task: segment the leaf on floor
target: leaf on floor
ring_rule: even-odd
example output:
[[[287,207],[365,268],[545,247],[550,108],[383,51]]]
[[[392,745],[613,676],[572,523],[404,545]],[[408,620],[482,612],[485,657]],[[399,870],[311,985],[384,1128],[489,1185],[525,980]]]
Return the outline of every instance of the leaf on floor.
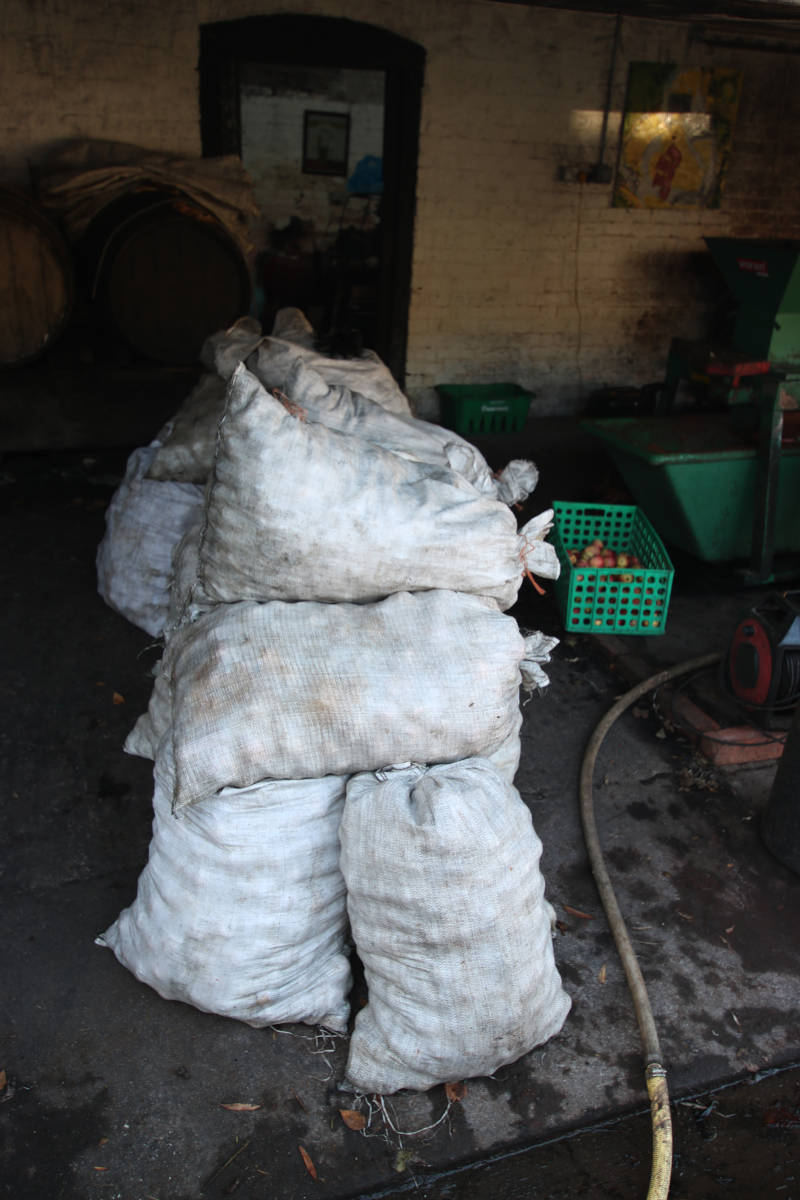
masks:
[[[219,1106],[229,1111],[238,1112],[250,1112],[255,1111],[261,1108],[262,1104],[254,1104],[238,1102],[227,1104],[223,1103]]]
[[[302,1145],[298,1145],[298,1150],[303,1160],[305,1166],[309,1174],[314,1180],[318,1180],[318,1173],[311,1157]]]
[[[344,1109],[339,1110],[343,1122],[348,1128],[354,1131],[361,1131],[366,1127],[367,1121],[365,1115],[354,1110]]]
[[[566,904],[562,906],[566,912],[574,917],[586,920],[590,920],[594,919],[593,915],[587,913]]]
[[[449,1102],[459,1102],[464,1099],[467,1091],[466,1083],[463,1082],[445,1083],[445,1093]]]

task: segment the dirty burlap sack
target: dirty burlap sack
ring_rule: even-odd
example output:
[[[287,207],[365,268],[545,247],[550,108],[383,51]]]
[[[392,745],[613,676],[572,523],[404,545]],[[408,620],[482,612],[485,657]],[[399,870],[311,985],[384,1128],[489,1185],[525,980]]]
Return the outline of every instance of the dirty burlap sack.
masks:
[[[442,762],[497,751],[518,728],[520,683],[542,685],[541,654],[493,601],[460,592],[399,593],[371,605],[275,602],[220,605],[175,631],[167,642],[147,721],[150,725],[149,746],[158,746],[165,735],[170,736],[175,755],[174,808],[212,797],[224,786],[242,787],[269,778],[297,779],[349,774],[403,761]]]
[[[480,492],[448,467],[421,461],[303,418],[297,409],[278,400],[241,364],[232,375],[206,500],[205,520],[199,550],[199,576],[203,595],[211,601],[268,600],[373,601],[400,591],[446,589],[492,596],[504,610],[515,603],[532,544],[538,542],[535,569],[555,578],[560,567],[553,547],[543,541],[550,523],[534,520],[518,533],[516,518],[506,504]]]
[[[136,898],[96,942],[111,949],[125,967],[164,997],[257,1026],[299,1021],[343,1032],[347,1027],[351,973],[345,946],[346,917],[344,885],[338,863],[338,832],[346,780],[334,778],[260,783],[245,789],[224,789],[212,799],[173,816],[170,789],[172,770],[162,771],[171,750],[166,742],[156,763],[153,828],[148,861],[139,879]]]
[[[544,898],[544,881],[539,868],[541,846],[528,809],[518,794],[489,763],[476,758],[446,765],[359,775],[349,780],[340,833],[341,857],[352,936],[365,971],[368,1004],[356,1014],[345,1078],[359,1092],[390,1094],[402,1089],[424,1090],[441,1083],[492,1074],[559,1032],[571,1006],[555,964],[551,934],[551,910]]]
[[[147,478],[147,472],[159,446],[154,443],[149,446],[137,449],[129,456],[124,476],[110,501],[105,518],[105,531],[96,554],[97,585],[100,596],[115,611],[152,636],[158,636],[163,632],[169,604],[173,554],[184,533],[203,506],[203,489],[193,483],[158,481]]]

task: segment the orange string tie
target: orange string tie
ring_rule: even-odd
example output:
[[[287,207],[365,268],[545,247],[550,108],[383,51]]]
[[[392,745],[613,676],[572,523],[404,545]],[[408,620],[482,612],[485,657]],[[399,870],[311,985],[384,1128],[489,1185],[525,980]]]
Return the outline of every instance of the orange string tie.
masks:
[[[534,577],[527,565],[525,561],[525,552],[529,547],[530,543],[526,539],[524,544],[520,550],[519,556],[523,567],[523,572],[538,594],[543,595],[547,595],[546,591],[538,582]]]
[[[547,595],[546,591],[538,582],[527,567],[524,568],[524,573],[539,595]]]

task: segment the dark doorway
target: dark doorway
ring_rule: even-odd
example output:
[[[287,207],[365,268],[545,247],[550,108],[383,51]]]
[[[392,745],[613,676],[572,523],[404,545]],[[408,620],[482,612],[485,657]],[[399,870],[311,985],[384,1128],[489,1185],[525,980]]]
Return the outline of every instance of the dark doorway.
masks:
[[[376,27],[342,19],[278,14],[201,27],[200,68],[202,145],[204,155],[238,154],[252,145],[258,112],[271,112],[275,131],[288,113],[293,114],[296,158],[298,212],[290,214],[285,205],[267,232],[259,266],[265,327],[276,305],[291,304],[314,309],[308,314],[321,334],[331,325],[352,325],[384,360],[402,385],[405,370],[421,91],[425,51],[414,43]],[[359,137],[367,110],[381,126],[371,143]],[[329,204],[328,217],[315,221],[303,218],[319,203]],[[374,187],[376,161],[379,167],[380,183]],[[269,188],[267,167],[263,168],[264,188]],[[356,160],[360,148],[374,151]]]

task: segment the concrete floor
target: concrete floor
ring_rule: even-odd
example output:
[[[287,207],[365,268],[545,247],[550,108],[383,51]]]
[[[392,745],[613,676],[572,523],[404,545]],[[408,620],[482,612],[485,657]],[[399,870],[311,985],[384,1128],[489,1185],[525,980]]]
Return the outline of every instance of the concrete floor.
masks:
[[[564,635],[553,602],[526,589],[514,612],[521,625],[563,635],[549,671],[551,687],[524,707],[523,758],[517,781],[544,845],[542,865],[559,920],[554,952],[574,1007],[558,1037],[492,1078],[469,1080],[464,1097],[448,1107],[443,1088],[395,1097],[388,1113],[399,1134],[374,1113],[364,1133],[348,1130],[339,1114],[346,1045],[317,1045],[308,1029],[259,1030],[160,999],[93,941],[133,899],[150,840],[152,766],[122,753],[122,741],[147,702],[158,645],[105,606],[95,592],[94,554],[103,531],[103,512],[125,462],[123,451],[8,455],[0,465],[5,649],[3,751],[2,974],[0,1194],[18,1199],[193,1200],[198,1197],[360,1198],[422,1189],[435,1175],[521,1149],[646,1108],[639,1037],[628,990],[589,868],[578,815],[578,775],[585,744],[595,725],[628,686],[611,654],[593,637]],[[619,720],[602,746],[595,778],[596,816],[607,861],[649,990],[674,1098],[693,1096],[800,1061],[800,879],[771,856],[759,838],[759,820],[774,777],[775,761],[720,770],[695,753],[691,742],[645,703]],[[738,573],[685,565],[677,572],[665,637],[625,639],[654,667],[725,648],[736,617],[761,591],[743,588]],[[561,442],[544,467],[539,500],[580,485],[580,458]],[[640,1158],[601,1195],[643,1196],[649,1172],[649,1133],[645,1127]],[[300,1158],[304,1147],[317,1178]],[[258,1107],[231,1112],[232,1102]]]

